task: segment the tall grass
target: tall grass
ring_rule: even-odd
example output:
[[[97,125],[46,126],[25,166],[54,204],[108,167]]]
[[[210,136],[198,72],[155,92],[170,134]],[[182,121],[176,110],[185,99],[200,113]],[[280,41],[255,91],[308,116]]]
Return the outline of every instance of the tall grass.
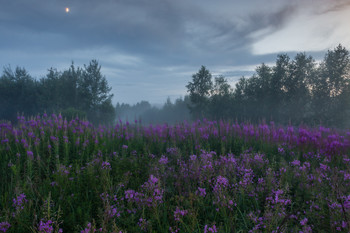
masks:
[[[59,115],[45,116],[28,119],[19,116],[19,124],[14,126],[9,123],[0,123],[0,232],[285,232],[349,232],[350,216],[350,159],[348,155],[350,150],[350,133],[337,131],[322,127],[315,129],[303,127],[277,127],[273,124],[250,125],[231,122],[199,121],[172,126],[164,125],[146,126],[120,122],[111,128],[94,126],[88,122],[77,119],[68,122]]]

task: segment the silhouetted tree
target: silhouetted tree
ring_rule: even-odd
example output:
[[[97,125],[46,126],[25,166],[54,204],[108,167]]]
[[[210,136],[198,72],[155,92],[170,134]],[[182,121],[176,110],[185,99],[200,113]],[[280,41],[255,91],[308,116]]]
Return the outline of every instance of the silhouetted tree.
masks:
[[[220,76],[215,78],[215,82],[213,88],[211,92],[210,103],[210,114],[211,118],[218,119],[225,119],[230,118],[231,112],[230,108],[232,104],[232,89],[227,80],[224,76]]]
[[[310,56],[308,56],[304,53],[298,53],[294,59],[290,64],[289,73],[284,80],[284,84],[283,89],[285,90],[284,99],[284,103],[283,110],[285,119],[290,119],[294,123],[299,123],[303,121],[307,118],[307,114],[310,102],[310,91],[309,84],[312,79],[314,74],[315,64],[314,59]]]
[[[248,100],[249,102],[248,96],[246,92],[247,92],[248,79],[244,77],[241,77],[235,85],[235,86],[233,94],[233,104],[231,112],[232,112],[233,117],[234,117],[240,120],[247,119],[248,117]]]
[[[284,84],[290,75],[290,59],[288,55],[286,54],[280,54],[278,55],[277,56],[276,64],[272,69],[272,74],[270,88],[271,92],[269,93],[270,113],[273,118],[272,120],[279,122],[282,120],[282,112],[284,111],[283,107],[283,102],[285,95],[286,89],[284,86]]]
[[[274,92],[275,91],[271,88],[272,70],[270,67],[263,63],[262,65],[257,67],[256,70],[257,77],[256,79],[257,83],[255,93],[256,91],[256,106],[257,118],[262,118],[267,119],[272,117],[271,114],[271,109],[275,106],[272,106],[270,101],[271,101],[272,92]]]
[[[15,121],[17,113],[30,116],[45,112],[56,113],[62,112],[64,116],[71,117],[73,113],[82,116],[86,116],[91,121],[95,123],[112,123],[115,118],[115,110],[111,102],[112,94],[110,94],[111,89],[108,85],[106,78],[100,72],[101,67],[98,64],[96,60],[92,60],[88,66],[84,66],[84,69],[79,68],[75,68],[73,62],[68,70],[60,72],[53,68],[49,69],[47,75],[38,81],[31,77],[24,68],[17,67],[14,73],[10,67],[5,67],[2,75],[0,79],[0,118]]]
[[[334,50],[329,50],[326,54],[324,59],[319,68],[319,76],[313,85],[313,109],[316,115],[320,116],[323,123],[333,125],[342,126],[346,123],[350,123],[348,120],[350,116],[349,110],[350,104],[349,76],[350,66],[349,52],[342,45],[338,45]]]
[[[9,67],[5,67],[2,75],[0,79],[0,119],[15,120],[17,115],[17,114],[36,115],[40,110],[38,104],[38,84],[28,73],[24,68],[16,67],[15,72]]]
[[[212,78],[212,76],[210,72],[204,67],[206,66],[202,66],[199,71],[195,74],[192,75],[192,82],[189,82],[187,86],[186,84],[187,90],[188,93],[189,91],[189,95],[191,102],[191,103],[189,107],[191,112],[195,118],[204,117],[208,110],[208,105],[209,101],[210,93],[213,87]]]

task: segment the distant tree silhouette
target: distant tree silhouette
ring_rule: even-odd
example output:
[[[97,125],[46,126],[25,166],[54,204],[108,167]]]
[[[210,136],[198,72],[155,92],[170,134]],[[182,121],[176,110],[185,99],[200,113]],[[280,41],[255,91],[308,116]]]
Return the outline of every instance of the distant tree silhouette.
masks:
[[[189,82],[187,86],[186,85],[188,94],[189,92],[189,97],[191,101],[191,103],[189,106],[191,112],[194,116],[196,118],[200,117],[204,117],[208,110],[208,108],[210,93],[213,87],[212,77],[211,73],[207,70],[205,66],[202,66],[199,71],[195,74],[192,75],[192,82]]]
[[[271,120],[283,124],[299,124],[303,123],[314,124],[323,124],[336,127],[350,127],[350,64],[349,51],[340,45],[333,50],[329,50],[321,63],[317,64],[313,57],[299,52],[292,61],[287,54],[278,54],[275,65],[271,67],[263,63],[257,67],[254,74],[250,78],[243,77],[238,80],[233,91],[224,76],[214,78],[214,84],[210,73],[203,65],[197,74],[192,75],[192,81],[186,85],[190,100],[190,108],[193,119],[204,117],[215,119],[227,119],[257,122],[263,120]]]
[[[49,69],[47,75],[38,81],[30,76],[24,68],[17,67],[14,73],[10,67],[5,67],[2,75],[0,78],[0,119],[5,119],[15,121],[17,114],[24,114],[30,116],[45,112],[50,113],[61,113],[71,118],[74,113],[80,116],[85,116],[91,121],[95,123],[112,123],[115,119],[115,109],[111,102],[112,94],[110,94],[111,89],[108,85],[106,78],[100,72],[101,67],[96,60],[92,60],[89,65],[82,68],[75,68],[73,62],[68,69],[60,72],[53,68]]]

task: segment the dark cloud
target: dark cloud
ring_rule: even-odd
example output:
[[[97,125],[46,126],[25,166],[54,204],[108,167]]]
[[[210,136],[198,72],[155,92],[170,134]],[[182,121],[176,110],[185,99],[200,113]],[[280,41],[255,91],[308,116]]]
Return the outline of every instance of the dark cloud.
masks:
[[[348,0],[339,0],[335,1],[331,0],[324,0],[326,4],[327,7],[324,8],[319,11],[319,14],[325,14],[331,12],[336,12],[343,11],[345,7],[346,8],[350,7],[350,1]]]
[[[35,45],[46,47],[46,49],[95,48],[102,46],[116,47],[118,50],[145,56],[151,55],[151,57],[166,55],[174,60],[184,61],[180,57],[190,57],[197,53],[207,55],[214,52],[226,53],[236,52],[241,53],[243,48],[247,49],[249,42],[247,35],[255,30],[272,25],[281,25],[286,14],[290,7],[285,7],[269,14],[254,12],[250,14],[246,18],[237,20],[245,21],[245,26],[240,28],[236,19],[205,9],[205,0],[201,5],[189,4],[183,0],[178,2],[163,0],[143,1],[138,0],[118,1],[49,1],[37,0],[33,1],[18,0],[9,2],[2,10],[4,20],[1,23],[2,28],[8,30],[8,37],[1,39],[2,47],[15,46],[37,49]],[[71,8],[70,13],[66,14],[63,9],[67,6]],[[9,40],[10,35],[15,35],[15,40]],[[236,4],[232,6],[240,7]]]
[[[254,65],[275,60],[277,54],[261,55],[257,56],[252,54],[252,44],[277,31],[282,30],[300,9],[303,1],[259,0],[246,1],[230,0],[213,1],[209,0],[100,0],[0,0],[0,65],[10,64],[23,66],[36,74],[40,73],[45,74],[47,68],[54,67],[61,69],[68,66],[73,59],[77,65],[87,64],[93,57],[99,60],[116,93],[116,100],[133,102],[137,99],[145,99],[160,102],[156,96],[163,98],[168,93],[174,96],[174,92],[185,94],[184,87],[193,73],[197,71],[202,64],[220,74],[219,66],[232,67]],[[223,74],[238,76],[252,71],[237,69],[230,71],[222,71]],[[342,4],[328,4],[325,10],[335,10],[347,5],[346,1],[338,1]],[[140,96],[132,97],[130,93],[139,93]],[[66,7],[70,7],[70,13],[65,12]]]

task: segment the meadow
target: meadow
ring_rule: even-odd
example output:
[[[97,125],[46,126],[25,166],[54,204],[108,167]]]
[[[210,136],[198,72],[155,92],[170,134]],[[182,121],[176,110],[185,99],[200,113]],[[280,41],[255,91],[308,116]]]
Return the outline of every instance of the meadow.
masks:
[[[8,122],[0,123],[0,232],[78,232],[85,233],[92,232],[266,232],[350,232],[350,131],[330,129],[322,126],[315,128],[287,126],[283,127],[262,123],[258,125],[221,121],[199,120],[191,123],[185,122],[171,126],[166,124],[144,126],[138,122],[118,122],[114,127],[94,126],[87,121],[76,119],[67,122],[60,115],[45,115],[32,118],[18,117],[18,124],[14,125]]]

